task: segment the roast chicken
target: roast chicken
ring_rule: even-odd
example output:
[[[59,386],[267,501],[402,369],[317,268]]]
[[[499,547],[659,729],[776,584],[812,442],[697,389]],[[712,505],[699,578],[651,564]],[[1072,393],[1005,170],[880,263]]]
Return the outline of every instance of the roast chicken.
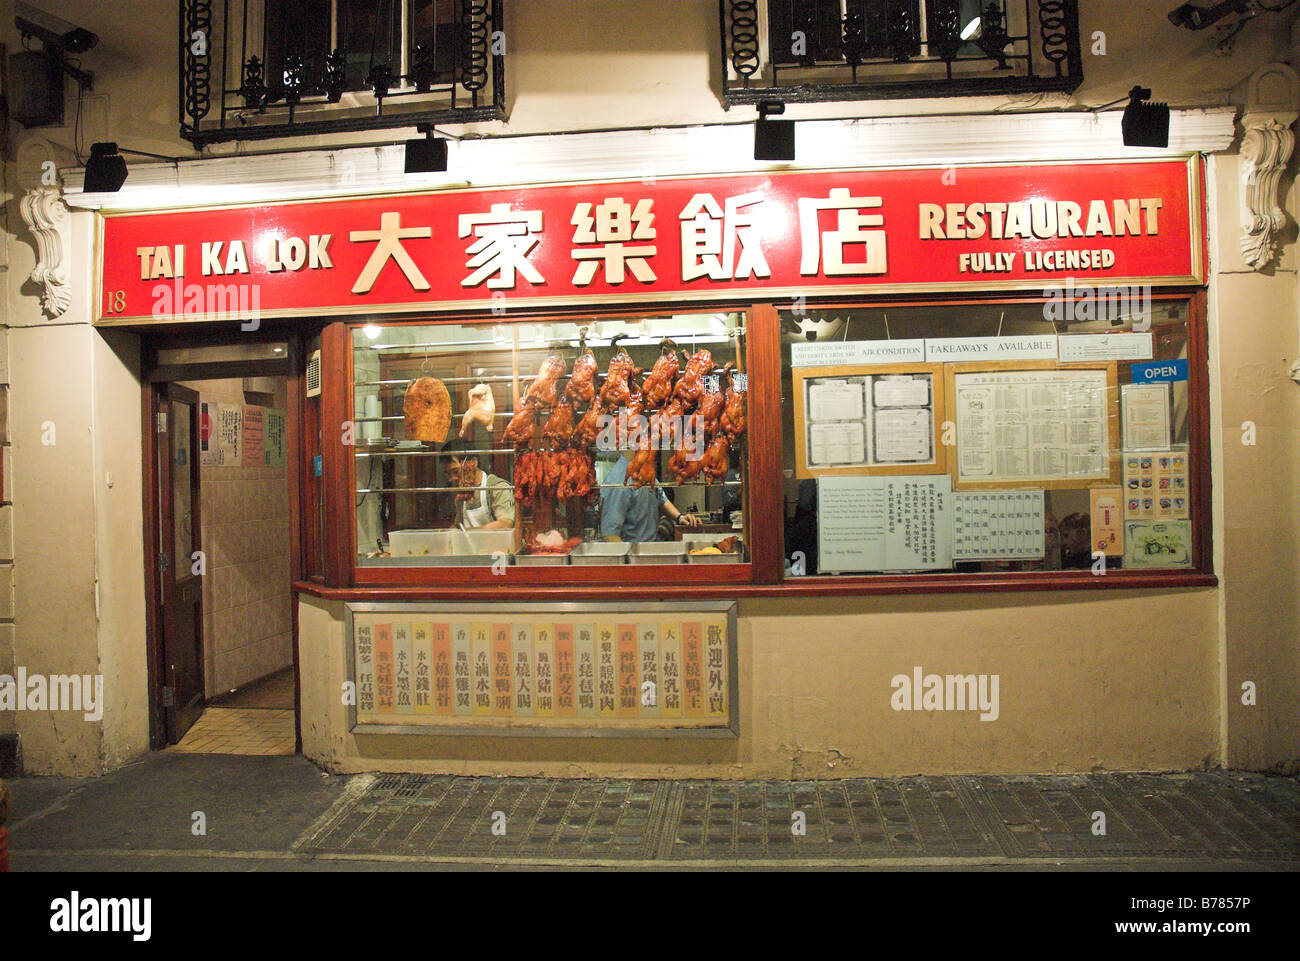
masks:
[[[462,417],[462,423],[458,432],[460,438],[466,439],[473,424],[481,424],[487,431],[492,432],[494,428],[495,408],[495,401],[491,388],[486,384],[481,383],[474,386],[469,393],[469,405]]]
[[[669,338],[661,341],[661,355],[656,361],[651,371],[642,384],[642,389],[647,407],[651,409],[660,408],[672,395],[675,382],[680,366],[677,356],[676,346]]]
[[[562,355],[552,350],[541,364],[537,374],[528,388],[522,403],[545,407],[553,407],[557,401],[557,381],[566,373],[566,366]]]
[[[631,389],[629,382],[635,371],[634,363],[624,347],[618,346],[618,341],[629,335],[619,334],[611,338],[611,346],[616,347],[616,351],[610,361],[605,381],[599,393],[600,403],[606,410],[611,411],[627,403]]]
[[[573,408],[568,402],[562,402],[556,406],[544,425],[542,433],[543,438],[554,447],[558,448],[566,446],[570,440],[574,430]]]
[[[595,397],[595,379],[598,369],[598,363],[593,352],[585,345],[586,329],[584,328],[581,335],[579,355],[575,362],[563,397],[575,406],[592,402]]]
[[[533,506],[536,502],[540,485],[540,454],[532,451],[523,451],[515,456],[514,473],[514,497],[517,504],[523,506]]]
[[[702,349],[690,358],[673,392],[673,397],[681,399],[686,408],[691,408],[700,400],[705,388],[704,377],[714,368],[711,354],[708,350]]]

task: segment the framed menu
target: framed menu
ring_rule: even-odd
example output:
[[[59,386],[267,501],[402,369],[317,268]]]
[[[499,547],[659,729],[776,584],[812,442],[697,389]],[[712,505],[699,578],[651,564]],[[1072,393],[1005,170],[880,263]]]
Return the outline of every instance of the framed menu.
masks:
[[[947,458],[941,439],[945,384],[940,364],[896,364],[793,368],[796,434],[796,477],[805,478],[848,476],[946,474]]]
[[[1097,481],[1119,484],[1119,432],[1117,372],[1115,363],[1059,368],[1051,361],[989,364],[958,364],[947,367],[947,418],[955,427],[956,448],[952,462],[955,489],[1002,489],[1020,486],[1050,489],[1078,488]]]

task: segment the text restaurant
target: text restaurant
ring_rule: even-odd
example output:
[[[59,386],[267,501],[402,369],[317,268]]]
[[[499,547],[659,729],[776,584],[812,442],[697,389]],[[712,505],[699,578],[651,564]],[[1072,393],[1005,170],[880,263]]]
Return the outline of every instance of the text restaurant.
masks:
[[[777,709],[747,695],[743,622],[747,604],[836,605],[879,595],[948,594],[954,611],[974,592],[1185,588],[1212,585],[1204,209],[1200,157],[1149,160],[779,172],[425,192],[103,216],[97,323],[202,338],[217,320],[235,343],[289,330],[299,343],[282,429],[289,464],[296,630],[306,751],[354,768],[397,764],[443,734],[736,739],[754,714]],[[245,423],[204,407],[194,456],[207,459],[272,422]],[[515,742],[512,756],[563,760],[562,742]],[[432,756],[474,758],[473,749],[443,742]]]

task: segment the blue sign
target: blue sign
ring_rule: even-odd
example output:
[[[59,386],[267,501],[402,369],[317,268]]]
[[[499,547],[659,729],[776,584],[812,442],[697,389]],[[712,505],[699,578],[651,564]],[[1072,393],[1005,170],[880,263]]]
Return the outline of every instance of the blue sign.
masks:
[[[312,461],[314,476],[321,477],[323,473],[322,466],[322,455],[319,454],[314,456]]]
[[[1184,381],[1188,380],[1188,359],[1179,359],[1167,361],[1136,363],[1131,367],[1133,383],[1139,384]]]

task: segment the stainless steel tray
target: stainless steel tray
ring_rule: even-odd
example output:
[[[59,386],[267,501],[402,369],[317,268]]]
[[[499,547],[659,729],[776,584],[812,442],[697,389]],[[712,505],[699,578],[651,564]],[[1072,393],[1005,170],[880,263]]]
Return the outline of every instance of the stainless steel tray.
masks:
[[[457,555],[443,556],[431,555],[397,556],[385,558],[358,558],[358,566],[369,567],[409,567],[478,566],[491,567],[497,559],[491,554],[476,554],[474,555]],[[510,556],[506,554],[508,563]]]
[[[686,560],[688,564],[737,564],[741,563],[741,556],[737,551],[732,553],[712,554],[686,554]]]
[[[588,542],[576,546],[569,556],[570,562],[575,565],[612,565],[623,564],[629,552],[631,545],[624,543],[602,542]]]
[[[645,542],[631,545],[628,557],[630,564],[678,564],[683,563],[686,553],[686,544],[675,541],[665,542]]]
[[[569,561],[569,554],[541,554],[514,554],[514,563],[520,566],[554,566],[567,565]]]

